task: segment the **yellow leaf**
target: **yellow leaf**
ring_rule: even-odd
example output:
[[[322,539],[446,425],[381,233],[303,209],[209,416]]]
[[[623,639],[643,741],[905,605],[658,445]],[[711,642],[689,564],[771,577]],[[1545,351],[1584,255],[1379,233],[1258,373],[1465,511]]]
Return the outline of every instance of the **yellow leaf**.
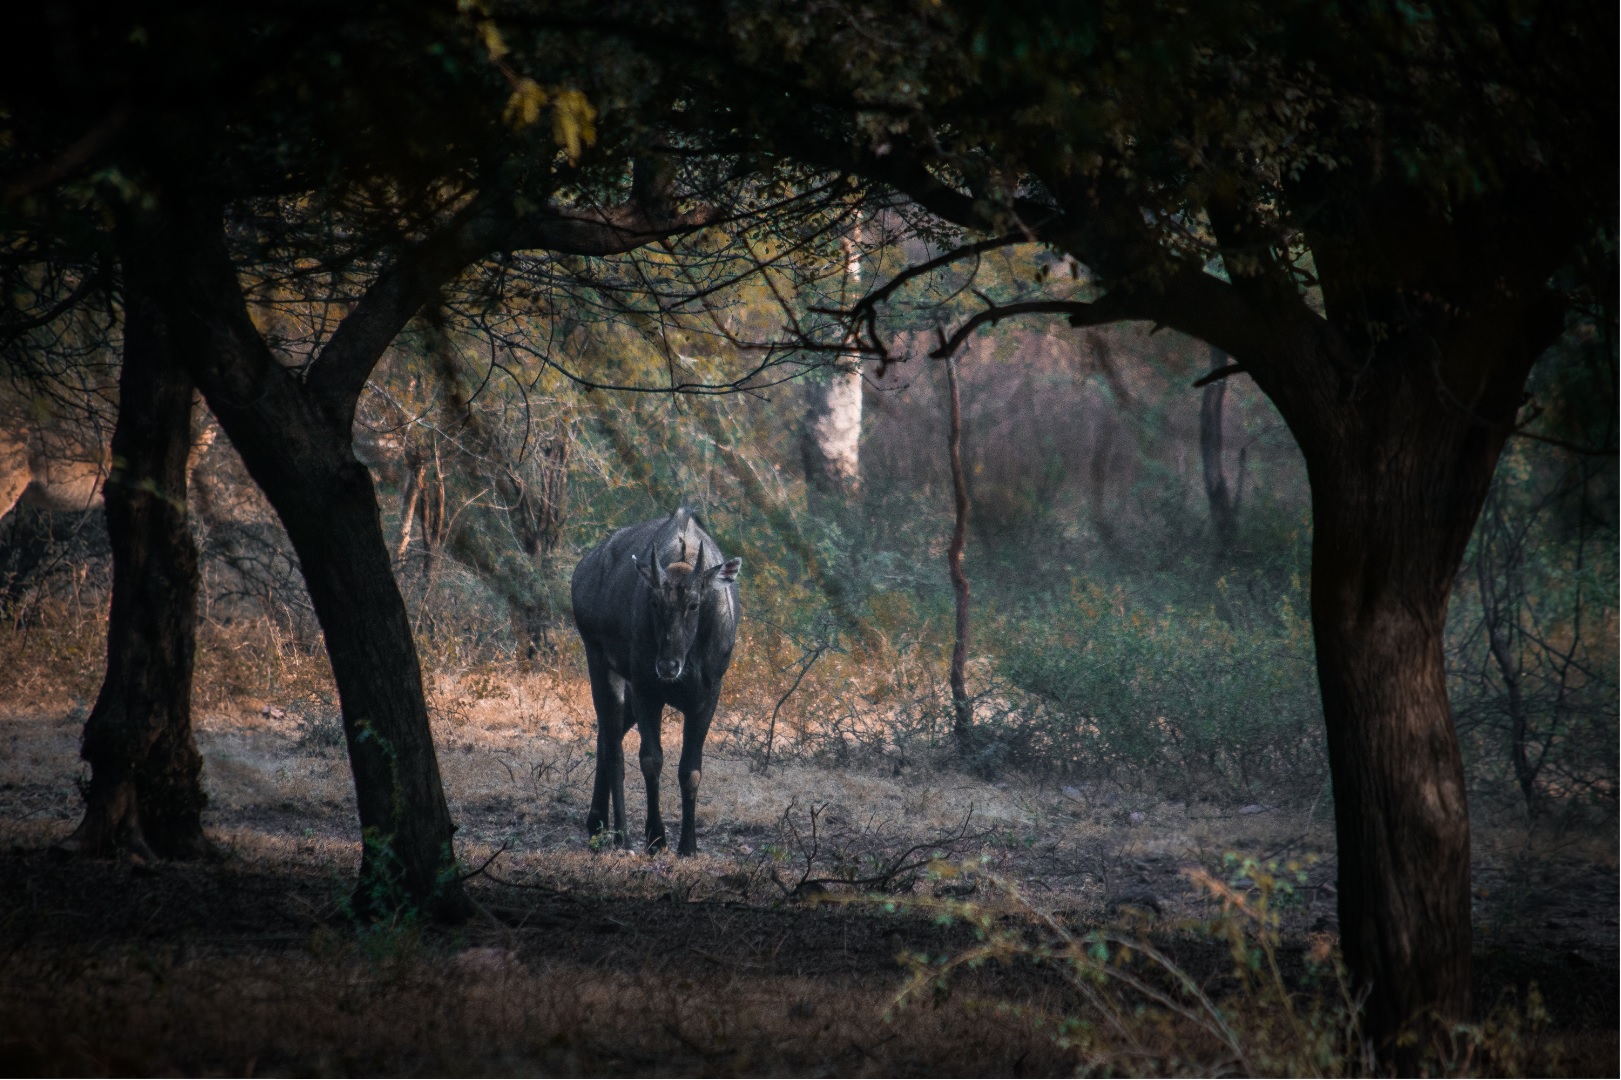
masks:
[[[548,96],[542,87],[532,79],[525,77],[518,80],[503,113],[503,121],[513,128],[521,129],[532,125],[538,121],[541,111],[548,104]]]
[[[596,138],[594,122],[598,114],[582,91],[568,88],[557,93],[553,108],[553,136],[557,144],[565,149],[570,164],[578,164],[584,146],[594,145]]]
[[[510,51],[494,22],[486,19],[478,23],[477,27],[491,60],[498,60],[504,56]]]

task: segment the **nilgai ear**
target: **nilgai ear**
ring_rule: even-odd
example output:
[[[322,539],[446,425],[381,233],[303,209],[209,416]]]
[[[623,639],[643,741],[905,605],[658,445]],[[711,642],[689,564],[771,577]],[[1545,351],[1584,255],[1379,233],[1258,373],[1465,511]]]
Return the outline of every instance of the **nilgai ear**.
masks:
[[[632,553],[631,558],[636,565],[640,576],[650,587],[657,588],[658,583],[654,573],[656,562],[642,560]]]
[[[741,559],[735,557],[705,572],[706,583],[721,582],[732,582],[737,579],[741,566]]]

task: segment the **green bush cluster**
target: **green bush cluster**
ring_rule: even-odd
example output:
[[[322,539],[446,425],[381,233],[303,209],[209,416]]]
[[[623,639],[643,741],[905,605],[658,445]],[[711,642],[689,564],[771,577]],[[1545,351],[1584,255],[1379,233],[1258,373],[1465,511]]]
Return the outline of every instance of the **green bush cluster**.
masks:
[[[1252,798],[1312,795],[1327,777],[1324,737],[1309,626],[1285,596],[1270,619],[1243,626],[1218,616],[1213,606],[1200,610],[1167,606],[1155,611],[1133,601],[1126,591],[1076,583],[1072,600],[1021,615],[1007,624],[996,669],[1012,691],[984,723],[987,748],[1023,762],[1043,761],[1061,773],[1082,779],[1116,780],[1187,798],[1209,793]]]

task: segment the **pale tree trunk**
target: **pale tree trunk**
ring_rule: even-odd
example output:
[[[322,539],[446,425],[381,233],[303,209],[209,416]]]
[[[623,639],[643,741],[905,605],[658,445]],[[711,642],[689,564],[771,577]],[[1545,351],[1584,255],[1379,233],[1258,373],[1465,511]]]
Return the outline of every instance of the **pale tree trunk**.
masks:
[[[858,493],[861,485],[860,442],[863,414],[863,383],[860,369],[828,371],[825,381],[806,381],[807,408],[802,446],[803,465],[807,482],[815,489],[832,495],[848,497]]]
[[[421,495],[423,479],[421,466],[415,466],[408,460],[405,473],[403,490],[401,494],[400,533],[394,555],[394,562],[397,568],[402,568],[409,551],[414,519],[418,500]]]
[[[806,411],[801,449],[806,482],[814,489],[834,496],[847,498],[856,495],[861,488],[860,441],[863,417],[864,393],[860,363],[849,361],[848,366],[829,369],[825,381],[805,380]],[[848,236],[842,240],[847,285],[859,284],[862,275],[858,225],[854,239]]]
[[[194,741],[190,711],[199,562],[187,518],[187,462],[191,444],[192,382],[171,355],[169,337],[154,304],[135,291],[125,297],[124,345],[118,417],[112,441],[113,469],[105,486],[104,502],[114,566],[107,667],[100,693],[85,726],[81,755],[91,765],[84,818],[64,848],[86,854],[104,854],[119,850],[141,857],[193,858],[209,852],[202,830],[201,758]]]

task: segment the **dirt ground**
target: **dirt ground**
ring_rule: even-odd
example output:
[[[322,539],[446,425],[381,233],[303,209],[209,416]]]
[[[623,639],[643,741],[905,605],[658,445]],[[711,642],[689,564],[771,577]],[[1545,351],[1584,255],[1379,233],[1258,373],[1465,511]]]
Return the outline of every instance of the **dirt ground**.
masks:
[[[1051,965],[1020,958],[984,965],[897,1004],[910,969],[973,949],[985,930],[949,907],[975,904],[1065,932],[1122,924],[1163,951],[1216,998],[1237,989],[1225,945],[1197,928],[1216,908],[1189,872],[1232,876],[1229,851],[1296,865],[1303,876],[1282,912],[1282,963],[1293,974],[1337,932],[1329,807],[1187,805],[1090,785],[979,778],[897,761],[759,764],[719,748],[705,761],[698,858],[590,852],[582,829],[592,771],[585,687],[561,678],[527,675],[437,685],[435,731],[462,859],[481,915],[464,928],[354,927],[343,902],[359,857],[350,781],[332,718],[298,703],[241,698],[197,717],[210,800],[206,823],[225,857],[196,865],[61,860],[50,849],[77,821],[81,708],[0,707],[0,1068],[51,1074],[429,1074],[444,1073],[1014,1075],[1157,1071],[1206,1072],[1220,1059],[1196,1043],[1130,1043],[1101,1058],[1075,987]],[[1529,1061],[1576,1076],[1616,1072],[1618,876],[1614,834],[1476,817],[1476,998],[1482,1019],[1523,1007],[1534,982],[1548,1012]],[[837,879],[876,879],[884,899],[863,902]],[[640,834],[640,782],[626,783],[633,834]]]

